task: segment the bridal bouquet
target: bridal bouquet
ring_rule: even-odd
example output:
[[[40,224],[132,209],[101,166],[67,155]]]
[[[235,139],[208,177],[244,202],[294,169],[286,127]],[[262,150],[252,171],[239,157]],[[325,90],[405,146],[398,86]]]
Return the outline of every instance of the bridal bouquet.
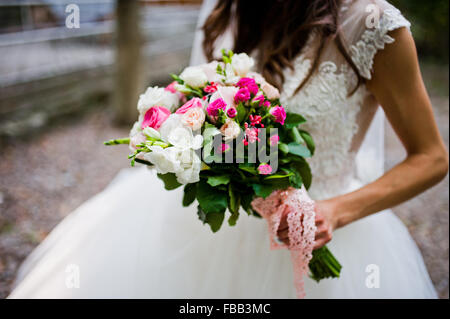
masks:
[[[168,191],[184,186],[183,206],[188,206],[196,200],[198,204],[198,218],[215,232],[219,230],[226,216],[230,227],[237,223],[241,211],[267,219],[271,236],[272,248],[286,247],[276,240],[276,233],[281,219],[286,213],[289,226],[289,249],[298,253],[292,258],[304,266],[296,268],[299,285],[309,263],[310,276],[317,281],[329,277],[338,277],[341,267],[326,247],[321,248],[312,252],[315,228],[314,219],[314,204],[305,193],[313,178],[306,159],[314,154],[314,144],[310,134],[298,127],[306,121],[301,115],[287,112],[280,103],[278,90],[257,73],[251,71],[254,60],[244,53],[238,54],[223,50],[223,61],[214,61],[205,65],[187,67],[179,76],[172,75],[174,82],[165,88],[150,87],[140,97],[138,102],[139,118],[131,130],[129,138],[110,140],[105,145],[128,144],[133,153],[129,157],[132,165],[139,163],[154,167]]]

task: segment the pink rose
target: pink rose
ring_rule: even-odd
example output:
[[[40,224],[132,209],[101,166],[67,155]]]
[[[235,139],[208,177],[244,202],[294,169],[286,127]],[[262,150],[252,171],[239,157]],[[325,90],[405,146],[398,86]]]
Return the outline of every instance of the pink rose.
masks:
[[[278,135],[272,135],[269,140],[270,140],[270,145],[277,145],[279,141],[279,139],[280,139]]]
[[[253,102],[259,102],[259,104],[257,105],[262,106],[265,100],[264,96],[261,94],[257,96],[253,99]]]
[[[272,167],[268,164],[260,164],[258,167],[259,174],[264,175],[268,175],[272,173]]]
[[[261,85],[261,88],[263,92],[264,92],[269,100],[277,99],[280,98],[280,94],[278,89],[270,84],[266,82]]]
[[[227,105],[223,99],[222,98],[218,98],[208,105],[207,110],[208,114],[211,116],[216,116],[220,113],[219,112],[220,109],[225,110]]]
[[[237,82],[236,86],[240,88],[247,88],[250,93],[254,95],[256,95],[259,89],[258,86],[253,78],[244,78],[246,77],[242,78]]]
[[[274,106],[270,111],[271,114],[274,118],[275,122],[279,123],[284,126],[284,122],[286,118],[286,113],[285,109],[281,106]]]
[[[171,92],[171,93],[175,93],[179,92],[175,89],[175,85],[178,83],[175,81],[174,81],[168,85],[165,89],[165,90]]]
[[[246,138],[249,143],[253,143],[260,139],[258,139],[258,134],[259,132],[257,128],[246,128],[245,132]]]
[[[203,106],[202,101],[200,98],[194,97],[196,98],[193,98],[187,102],[182,106],[178,109],[177,109],[175,113],[178,114],[182,114],[186,113],[189,109],[194,108],[202,108]]]
[[[228,109],[227,112],[228,117],[233,118],[237,115],[237,111],[236,108],[232,107]]]
[[[209,101],[212,102],[220,98],[225,102],[228,107],[235,106],[235,104],[234,97],[239,89],[235,87],[231,86],[227,86],[223,87],[224,86],[218,86],[217,91],[213,93]]]
[[[198,107],[193,107],[195,108],[191,108],[182,115],[181,122],[185,125],[189,127],[193,130],[199,130],[202,126],[205,120],[205,113],[203,109]]]
[[[143,129],[147,127],[151,127],[155,129],[159,129],[163,122],[168,118],[171,113],[167,108],[160,106],[154,106],[147,110],[144,116],[144,119],[141,126],[142,130]]]
[[[238,90],[238,91],[234,97],[235,102],[237,103],[241,102],[245,102],[249,100],[250,98],[250,91],[246,88],[242,88]]]

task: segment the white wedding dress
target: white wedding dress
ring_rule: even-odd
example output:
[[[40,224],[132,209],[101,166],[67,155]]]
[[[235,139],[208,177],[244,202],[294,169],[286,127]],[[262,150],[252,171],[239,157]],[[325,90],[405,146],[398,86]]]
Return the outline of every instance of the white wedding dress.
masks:
[[[289,252],[285,250],[270,251],[266,221],[242,214],[234,228],[224,224],[221,230],[215,234],[198,220],[195,205],[184,209],[181,204],[182,190],[166,191],[153,172],[143,167],[123,170],[105,190],[85,203],[63,220],[26,260],[19,270],[15,288],[9,298],[296,298]],[[310,194],[315,199],[328,198],[354,190],[375,177],[382,167],[382,135],[378,134],[382,117],[375,100],[364,84],[349,98],[348,93],[357,78],[332,43],[326,47],[318,71],[298,94],[291,96],[310,67],[316,38],[312,36],[307,46],[295,61],[295,71],[287,70],[282,101],[291,112],[299,112],[307,118],[306,128],[313,136],[317,145],[316,152],[310,162],[314,176]],[[419,251],[404,225],[389,209],[360,220],[335,231],[333,240],[327,245],[343,266],[341,278],[323,280],[318,284],[306,277],[305,288],[306,298],[437,298],[436,294]],[[383,0],[343,1],[340,18],[343,35],[352,59],[363,77],[370,80],[373,59],[376,53],[394,40],[386,33],[392,30],[410,25],[399,11]],[[369,4],[375,4],[375,10],[379,10],[379,24],[371,29],[366,10]],[[201,62],[200,45],[201,37],[197,37],[193,55],[195,62]],[[214,0],[205,2],[200,19],[201,22],[214,4]],[[230,32],[221,39],[223,47],[230,47]]]

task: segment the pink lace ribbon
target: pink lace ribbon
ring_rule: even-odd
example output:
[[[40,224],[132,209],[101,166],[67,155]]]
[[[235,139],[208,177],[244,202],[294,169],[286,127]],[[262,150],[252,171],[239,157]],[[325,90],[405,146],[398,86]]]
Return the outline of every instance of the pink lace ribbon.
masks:
[[[297,293],[297,298],[305,298],[303,277],[308,273],[308,264],[312,257],[312,253],[316,229],[315,220],[314,202],[308,195],[305,188],[299,189],[290,188],[286,190],[275,191],[265,199],[259,198],[252,201],[252,208],[268,221],[269,232],[271,245],[271,249],[288,248],[291,252],[294,274],[294,283]],[[282,216],[287,213],[289,245],[275,241]]]

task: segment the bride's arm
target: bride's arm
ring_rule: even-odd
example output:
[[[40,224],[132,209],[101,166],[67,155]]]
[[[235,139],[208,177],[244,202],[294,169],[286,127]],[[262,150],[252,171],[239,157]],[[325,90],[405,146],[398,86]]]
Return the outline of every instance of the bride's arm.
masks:
[[[375,58],[373,78],[367,82],[367,87],[375,96],[384,109],[386,115],[400,139],[408,154],[405,160],[387,172],[379,179],[353,192],[327,200],[316,202],[316,224],[318,229],[316,233],[316,249],[330,241],[334,229],[341,227],[366,216],[397,205],[413,197],[439,182],[446,176],[448,169],[448,155],[434,119],[431,104],[421,76],[414,42],[411,35],[404,27],[389,34],[396,39],[394,43],[387,45],[385,49],[378,52]],[[282,240],[287,241],[287,231],[282,231],[278,233]]]
[[[434,119],[431,103],[422,79],[418,62],[415,45],[411,35],[407,29],[403,28],[392,32],[391,36],[395,38],[395,42],[386,46],[385,50],[378,52],[375,58],[373,78],[367,82],[367,87],[374,95],[384,110],[387,117],[407,152],[407,156],[405,160],[393,168],[376,181],[365,186],[356,191],[325,201],[319,202],[317,206],[318,215],[324,218],[323,224],[327,224],[318,235],[317,246],[319,247],[331,238],[331,230],[345,225],[364,217],[399,204],[415,196],[441,181],[446,175],[448,171],[448,155]],[[321,236],[325,239],[320,240]]]

